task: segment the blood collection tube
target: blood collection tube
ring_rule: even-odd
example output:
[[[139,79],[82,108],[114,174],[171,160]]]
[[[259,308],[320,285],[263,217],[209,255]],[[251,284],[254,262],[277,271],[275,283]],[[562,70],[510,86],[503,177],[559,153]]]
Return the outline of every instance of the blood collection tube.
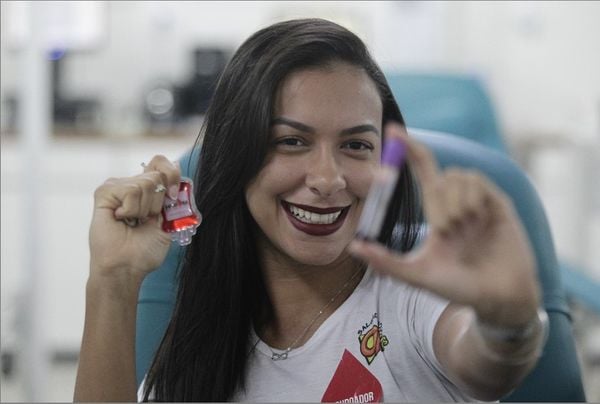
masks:
[[[359,222],[357,230],[357,238],[372,241],[376,241],[379,236],[391,199],[399,177],[400,169],[404,161],[406,153],[406,147],[400,138],[391,138],[384,142],[382,157],[382,165],[375,175],[368,194]]]

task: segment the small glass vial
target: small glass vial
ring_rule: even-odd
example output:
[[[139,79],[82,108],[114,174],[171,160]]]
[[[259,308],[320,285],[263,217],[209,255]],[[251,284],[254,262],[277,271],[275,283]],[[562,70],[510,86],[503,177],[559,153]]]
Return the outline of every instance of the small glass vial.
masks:
[[[392,197],[393,192],[396,187],[401,167],[404,161],[406,153],[406,148],[403,142],[398,138],[391,138],[384,142],[382,157],[382,165],[375,175],[368,194],[359,222],[357,230],[357,238],[372,241],[377,241]]]
[[[192,236],[196,234],[196,230],[202,221],[202,217],[195,204],[192,179],[182,177],[180,183],[178,196],[176,200],[172,199],[166,194],[165,197],[162,212],[163,219],[162,228],[164,231],[170,233],[172,240],[177,242],[182,246],[190,244]]]

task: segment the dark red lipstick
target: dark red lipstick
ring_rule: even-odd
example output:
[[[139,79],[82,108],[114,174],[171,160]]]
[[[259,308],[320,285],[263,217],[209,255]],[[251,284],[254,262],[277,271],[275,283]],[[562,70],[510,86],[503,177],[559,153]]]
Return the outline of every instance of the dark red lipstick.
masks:
[[[334,233],[342,227],[350,207],[351,206],[343,207],[319,208],[305,205],[293,204],[295,206],[301,209],[320,214],[327,214],[337,212],[341,210],[341,212],[337,219],[332,223],[328,224],[319,224],[305,223],[294,216],[290,210],[290,204],[282,200],[282,206],[287,216],[291,223],[296,229],[313,236],[326,236]]]

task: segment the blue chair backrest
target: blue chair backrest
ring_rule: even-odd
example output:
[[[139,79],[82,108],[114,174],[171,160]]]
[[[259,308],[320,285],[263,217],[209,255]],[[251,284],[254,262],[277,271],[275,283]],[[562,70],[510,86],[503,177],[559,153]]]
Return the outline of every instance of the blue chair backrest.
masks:
[[[401,110],[407,126],[435,131],[451,133],[477,142],[500,151],[507,152],[507,148],[499,129],[492,104],[481,82],[477,77],[468,75],[400,72],[387,72],[386,77]]]
[[[541,359],[536,367],[520,387],[502,401],[532,401],[585,401],[585,397],[572,333],[570,313],[560,281],[557,261],[549,228],[539,197],[521,169],[503,154],[459,137],[419,130],[410,130],[411,134],[430,147],[443,167],[454,166],[473,168],[484,173],[504,190],[512,200],[527,232],[536,256],[539,276],[544,294],[544,305],[549,314],[550,322],[550,333]],[[176,270],[178,266],[182,249],[174,244],[160,268],[148,275],[143,284],[139,295],[136,342],[137,380],[139,384],[147,371],[169,321],[174,303],[176,288]],[[188,168],[187,162],[191,160],[189,154],[183,157],[181,165],[184,175],[193,175],[195,156]]]

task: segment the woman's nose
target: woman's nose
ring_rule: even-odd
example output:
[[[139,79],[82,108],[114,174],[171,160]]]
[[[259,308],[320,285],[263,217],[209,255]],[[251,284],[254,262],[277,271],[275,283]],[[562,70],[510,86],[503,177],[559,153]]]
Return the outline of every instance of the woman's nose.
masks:
[[[307,171],[306,184],[312,192],[322,197],[328,197],[345,188],[346,184],[342,170],[334,155],[329,152],[322,152],[312,161]]]

